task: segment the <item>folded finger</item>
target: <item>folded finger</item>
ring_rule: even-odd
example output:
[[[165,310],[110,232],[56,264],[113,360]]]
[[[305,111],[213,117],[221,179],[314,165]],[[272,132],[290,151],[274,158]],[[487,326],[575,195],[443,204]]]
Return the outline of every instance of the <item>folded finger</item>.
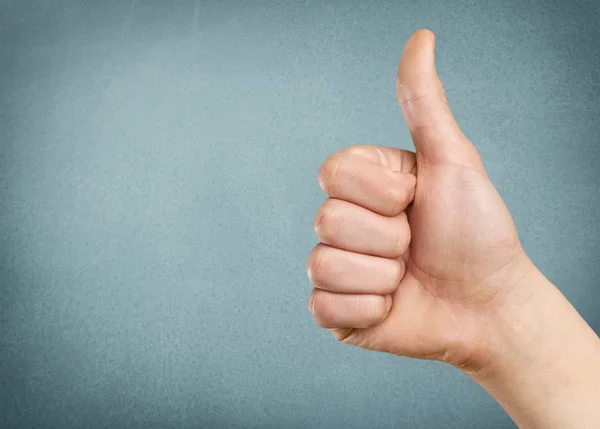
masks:
[[[325,161],[319,171],[319,182],[324,191],[331,197],[348,201],[361,206],[385,216],[396,216],[412,202],[416,185],[416,177],[413,173],[415,164],[414,153],[397,149],[372,146],[354,146],[334,154]]]
[[[397,217],[388,217],[380,215],[357,205],[341,200],[330,198],[319,209],[315,218],[315,232],[320,242],[337,248],[354,252],[387,258],[398,258],[407,250],[410,240],[410,230],[406,215],[403,211]]]
[[[309,298],[309,308],[315,320],[321,327],[328,328],[366,328],[381,323],[387,316],[391,308],[392,300],[390,295],[385,296],[368,294],[338,294],[318,289],[314,289]]]
[[[363,293],[384,295],[394,293],[401,281],[405,272],[405,262],[401,259],[390,259],[356,253],[331,247],[320,243],[312,251],[307,262],[307,273],[313,285],[320,289],[338,293]]]

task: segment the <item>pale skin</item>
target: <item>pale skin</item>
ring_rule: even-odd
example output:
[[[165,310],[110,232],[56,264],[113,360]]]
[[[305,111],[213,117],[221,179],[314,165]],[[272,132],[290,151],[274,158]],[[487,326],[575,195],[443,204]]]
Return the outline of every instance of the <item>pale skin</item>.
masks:
[[[435,69],[435,36],[428,30],[417,30],[406,43],[398,68],[397,97],[417,151],[413,152],[387,147],[362,145],[343,150],[326,159],[319,171],[319,183],[329,197],[315,216],[315,232],[320,242],[308,257],[307,271],[314,288],[309,299],[309,309],[318,325],[328,329],[338,341],[376,351],[446,362],[464,371],[491,394],[522,429],[583,429],[600,427],[600,339],[554,285],[536,268],[523,249],[508,210],[487,175],[478,152],[456,123]]]

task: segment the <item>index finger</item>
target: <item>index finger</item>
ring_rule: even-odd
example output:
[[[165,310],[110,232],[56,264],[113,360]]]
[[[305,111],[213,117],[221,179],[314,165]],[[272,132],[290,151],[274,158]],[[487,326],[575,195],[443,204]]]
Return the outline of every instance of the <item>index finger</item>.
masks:
[[[385,216],[397,216],[413,201],[416,182],[416,163],[414,153],[400,149],[374,146],[355,146],[336,153],[327,159],[323,164],[319,172],[319,182],[323,190],[331,197],[347,201],[361,206],[372,211]]]

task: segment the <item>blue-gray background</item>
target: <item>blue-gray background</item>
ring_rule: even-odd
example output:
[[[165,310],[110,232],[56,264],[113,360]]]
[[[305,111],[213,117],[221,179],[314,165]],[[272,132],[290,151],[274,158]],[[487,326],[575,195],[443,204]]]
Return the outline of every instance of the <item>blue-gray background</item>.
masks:
[[[459,372],[441,364],[372,353],[339,344],[313,324],[305,307],[310,287],[304,271],[306,257],[314,243],[312,217],[323,198],[316,181],[317,168],[328,154],[354,143],[373,143],[412,148],[394,94],[396,65],[405,39],[417,28],[429,27],[438,34],[438,64],[450,101],[465,131],[479,147],[489,171],[516,219],[525,247],[544,272],[558,284],[596,331],[600,328],[599,187],[600,5],[591,1],[377,1],[301,2],[105,1],[4,1],[0,4],[0,310],[0,426],[8,428],[281,428],[323,427],[340,428],[513,428],[511,421],[485,393]]]

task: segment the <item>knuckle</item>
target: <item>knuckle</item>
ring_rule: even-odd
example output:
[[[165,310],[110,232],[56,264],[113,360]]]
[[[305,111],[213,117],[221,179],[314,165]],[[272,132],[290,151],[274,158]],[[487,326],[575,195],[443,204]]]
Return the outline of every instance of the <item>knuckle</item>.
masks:
[[[327,294],[322,291],[316,289],[312,291],[310,303],[311,308],[311,312],[316,323],[320,326],[326,328],[332,326],[332,319],[333,321],[332,312],[332,300],[328,298]]]
[[[369,152],[370,152],[376,147],[369,145],[359,144],[348,147],[345,151],[342,151],[351,156],[367,156]]]
[[[363,332],[359,330],[360,331],[355,331],[355,335],[350,337],[344,342],[352,344],[360,348],[368,350],[378,350],[375,344],[374,337],[367,335]]]
[[[314,293],[314,291],[309,295],[308,300],[308,309],[312,316],[315,317],[314,298],[315,298]]]
[[[336,340],[342,343],[346,343],[350,344],[352,343],[350,339],[354,334],[356,329],[352,328],[332,328],[334,329],[330,329],[330,331]]]
[[[314,229],[317,236],[323,243],[329,244],[334,240],[339,229],[339,220],[336,211],[329,207],[330,204],[326,202],[319,210],[315,218]]]
[[[342,171],[343,155],[338,153],[331,156],[323,163],[319,171],[318,178],[319,183],[324,192],[325,192],[329,195],[339,195],[341,191],[341,185],[342,181],[340,176]]]
[[[416,93],[412,91],[408,90],[408,87],[404,85],[399,85],[397,89],[397,94],[399,103],[401,107],[409,107],[416,104],[425,98],[429,94],[425,93]]]
[[[439,99],[445,103],[447,103],[447,97],[442,83],[440,79],[436,77],[437,78],[432,79],[425,85],[421,87],[416,91],[412,88],[410,84],[406,84],[402,78],[397,83],[396,91],[401,107],[407,107],[420,104],[421,103],[426,102],[427,98],[435,98]]]
[[[330,156],[320,167],[318,175],[318,180],[321,187],[328,195],[335,197],[342,197],[344,193],[344,185],[348,178],[356,173],[352,170],[353,160],[360,158],[370,158],[365,155],[369,153],[368,146],[362,145],[356,145],[345,149]]]
[[[351,345],[362,348],[368,349],[365,343],[365,339],[369,336],[364,335],[363,331],[359,329],[348,329],[335,336],[338,341],[345,344]]]
[[[319,245],[310,253],[307,263],[307,273],[309,278],[314,286],[318,287],[322,285],[328,271],[327,264],[326,252]]]

